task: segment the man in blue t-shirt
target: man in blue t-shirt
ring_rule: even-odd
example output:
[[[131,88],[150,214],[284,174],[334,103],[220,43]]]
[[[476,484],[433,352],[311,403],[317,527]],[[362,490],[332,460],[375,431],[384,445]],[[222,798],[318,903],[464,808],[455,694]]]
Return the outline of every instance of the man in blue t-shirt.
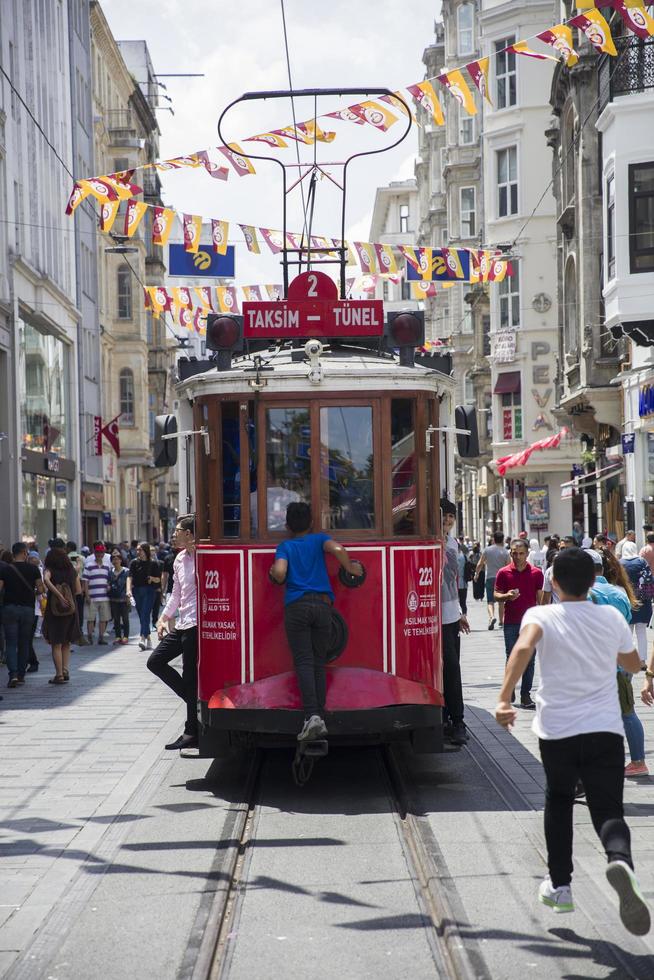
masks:
[[[279,545],[269,575],[278,584],[286,584],[285,605],[285,627],[293,658],[305,714],[304,724],[297,740],[324,739],[328,732],[323,718],[325,705],[326,685],[325,665],[331,637],[331,607],[334,597],[325,562],[325,553],[332,554],[347,572],[357,577],[363,574],[362,566],[351,560],[345,548],[325,533],[308,533],[311,526],[311,510],[307,503],[293,502],[288,505],[286,513],[286,526],[292,536]]]

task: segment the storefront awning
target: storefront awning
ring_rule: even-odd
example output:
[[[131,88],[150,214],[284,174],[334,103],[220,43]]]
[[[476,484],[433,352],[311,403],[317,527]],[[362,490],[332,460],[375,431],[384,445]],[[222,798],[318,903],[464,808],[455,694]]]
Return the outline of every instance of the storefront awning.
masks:
[[[654,320],[650,320],[628,321],[611,328],[611,332],[616,339],[623,335],[627,336],[638,346],[654,346]]]
[[[519,393],[521,389],[521,376],[519,371],[512,371],[503,373],[498,375],[494,390],[495,394]]]

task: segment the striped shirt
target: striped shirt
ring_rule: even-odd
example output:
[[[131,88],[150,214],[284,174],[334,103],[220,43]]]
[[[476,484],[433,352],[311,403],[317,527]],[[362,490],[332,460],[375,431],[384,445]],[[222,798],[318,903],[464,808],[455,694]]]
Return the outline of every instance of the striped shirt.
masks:
[[[88,584],[88,589],[91,600],[107,600],[108,596],[108,586],[109,576],[111,569],[104,564],[98,565],[95,559],[91,562],[87,562],[84,569],[83,578]]]

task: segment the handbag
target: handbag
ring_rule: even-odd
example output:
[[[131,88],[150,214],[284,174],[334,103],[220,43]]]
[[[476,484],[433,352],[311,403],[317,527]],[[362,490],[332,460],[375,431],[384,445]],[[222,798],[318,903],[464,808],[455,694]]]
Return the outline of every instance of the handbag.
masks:
[[[63,617],[71,615],[75,612],[76,606],[72,591],[68,583],[62,583],[56,587],[58,592],[51,591],[50,598],[50,611],[54,617]]]

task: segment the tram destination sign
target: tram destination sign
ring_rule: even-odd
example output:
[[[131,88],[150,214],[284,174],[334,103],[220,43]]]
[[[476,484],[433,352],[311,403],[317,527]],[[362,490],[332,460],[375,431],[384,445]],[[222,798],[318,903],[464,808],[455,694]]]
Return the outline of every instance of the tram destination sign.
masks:
[[[278,337],[286,338],[355,337],[382,336],[384,329],[384,315],[382,300],[339,300],[336,284],[325,273],[309,271],[298,275],[290,284],[287,299],[274,302],[247,302],[243,304],[243,336],[247,338]]]

